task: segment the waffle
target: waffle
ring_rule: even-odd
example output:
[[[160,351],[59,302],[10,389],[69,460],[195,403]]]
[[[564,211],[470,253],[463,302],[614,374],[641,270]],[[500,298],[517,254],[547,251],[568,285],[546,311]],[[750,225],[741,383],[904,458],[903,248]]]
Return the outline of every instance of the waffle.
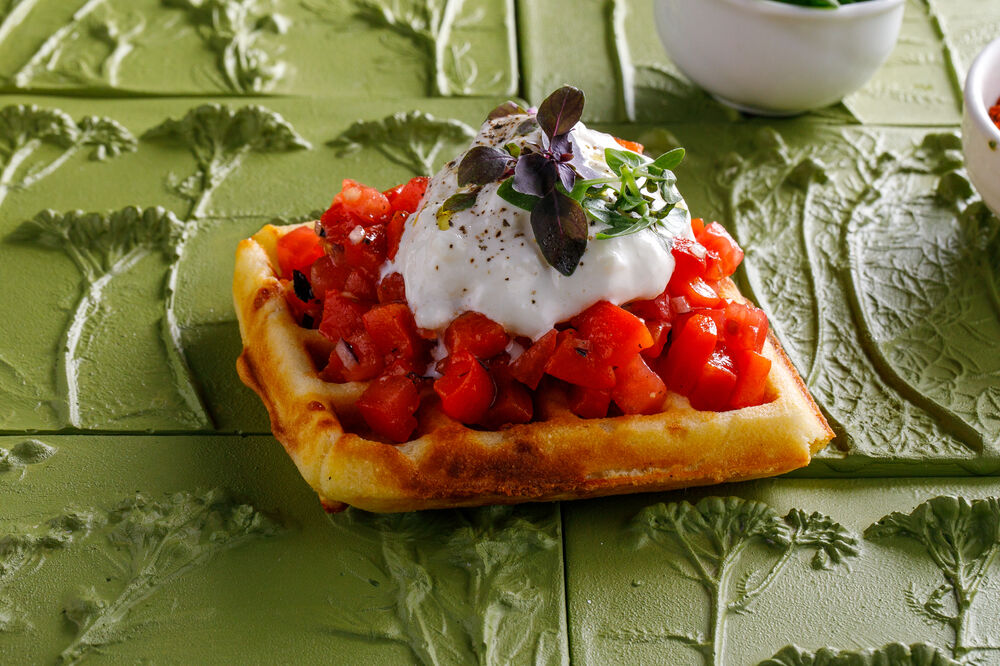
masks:
[[[677,488],[767,477],[803,467],[834,435],[777,340],[770,334],[762,352],[772,361],[764,405],[723,412],[706,412],[693,409],[686,398],[669,392],[662,413],[581,420],[569,410],[566,393],[554,382],[541,384],[535,396],[535,421],[494,431],[471,428],[444,415],[433,391],[427,391],[417,415],[419,425],[413,440],[399,446],[385,443],[369,432],[354,405],[367,383],[334,384],[320,379],[319,372],[333,345],[316,331],[299,327],[289,310],[277,275],[276,240],[296,226],[268,226],[238,245],[233,287],[234,300],[244,347],[236,365],[242,381],[261,397],[269,413],[273,432],[328,511],[342,510],[348,505],[379,513],[435,508],[572,499]],[[727,282],[724,297],[742,299],[734,284]]]

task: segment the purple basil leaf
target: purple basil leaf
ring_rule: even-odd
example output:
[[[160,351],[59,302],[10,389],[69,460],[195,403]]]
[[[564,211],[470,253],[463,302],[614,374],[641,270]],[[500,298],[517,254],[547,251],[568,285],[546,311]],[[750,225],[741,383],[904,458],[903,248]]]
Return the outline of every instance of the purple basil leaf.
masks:
[[[515,190],[521,193],[541,197],[550,191],[554,186],[557,175],[553,164],[549,159],[538,153],[524,154],[519,158],[515,167],[513,185]]]
[[[574,146],[570,138],[571,134],[569,133],[553,136],[549,142],[549,149],[554,155],[559,156],[566,153],[574,153]]]
[[[579,203],[557,190],[552,190],[535,205],[531,212],[530,219],[535,238],[546,261],[562,274],[569,276],[575,271],[587,246],[588,226],[586,213]]]
[[[491,111],[487,117],[487,120],[494,120],[512,115],[528,113],[525,109],[513,101],[508,101],[501,104]]]
[[[476,146],[468,151],[458,167],[457,175],[459,187],[463,187],[470,184],[483,185],[497,181],[503,176],[512,162],[510,155],[503,151],[487,146]]]
[[[576,177],[576,173],[573,167],[568,163],[558,163],[556,166],[559,180],[563,186],[567,193],[572,192]]]
[[[580,89],[570,86],[564,86],[548,96],[540,105],[537,114],[537,119],[542,129],[550,139],[561,134],[569,132],[581,118],[585,100],[584,94]]]

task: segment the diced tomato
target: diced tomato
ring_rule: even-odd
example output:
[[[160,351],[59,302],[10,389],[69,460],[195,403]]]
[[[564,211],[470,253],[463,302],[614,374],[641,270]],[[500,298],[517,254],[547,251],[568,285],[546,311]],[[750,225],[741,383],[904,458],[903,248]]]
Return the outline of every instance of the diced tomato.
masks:
[[[405,303],[406,301],[404,277],[398,272],[394,272],[385,276],[377,285],[377,294],[379,303],[400,302]]]
[[[493,380],[475,357],[466,350],[456,354],[452,354],[445,373],[435,381],[433,388],[440,398],[443,412],[455,420],[471,425],[480,421],[494,400],[495,390]]]
[[[351,335],[348,339],[342,339],[337,342],[321,375],[324,380],[338,383],[370,380],[380,375],[384,367],[383,356],[379,354],[372,340],[364,331]]]
[[[341,192],[337,194],[333,201],[334,205],[340,204],[343,208],[343,212],[358,219],[359,223],[366,227],[372,224],[387,222],[391,211],[391,207],[388,199],[383,193],[376,189],[359,183],[350,179],[343,179]]]
[[[363,315],[363,323],[377,350],[382,354],[414,359],[424,350],[425,343],[417,332],[412,313],[406,305],[399,303],[375,305]]]
[[[444,339],[445,345],[451,354],[467,351],[476,357],[482,359],[489,358],[503,352],[511,339],[502,326],[480,313],[471,311],[464,313],[451,322],[445,332]]]
[[[334,291],[328,291],[324,302],[323,317],[319,328],[319,332],[334,342],[348,338],[357,333],[365,331],[362,318],[366,308],[355,299]]]
[[[356,403],[360,414],[374,431],[392,441],[401,443],[408,440],[419,423],[414,416],[420,404],[419,392],[413,382],[406,376],[382,376],[369,384]]]
[[[672,326],[671,322],[667,321],[647,321],[646,325],[653,340],[653,345],[641,352],[642,356],[648,359],[656,359],[662,354],[663,350],[667,343]]]
[[[325,253],[320,239],[311,227],[302,226],[280,237],[277,241],[276,249],[281,276],[287,278],[291,278],[293,271],[297,270],[306,273],[311,265]]]
[[[342,265],[337,265],[332,256],[324,256],[314,262],[309,270],[309,279],[315,295],[322,300],[328,291],[342,291],[352,269]]]
[[[488,363],[490,375],[496,388],[496,397],[479,424],[495,430],[503,425],[527,423],[531,420],[533,413],[533,400],[531,394],[526,387],[515,381],[510,372],[509,355],[501,354]]]
[[[661,410],[666,393],[666,386],[660,377],[649,367],[641,356],[636,355],[629,362],[615,370],[616,384],[611,393],[611,398],[624,414],[652,414]]]
[[[369,302],[373,302],[377,300],[377,293],[376,286],[373,280],[366,271],[356,269],[352,269],[349,273],[344,285],[343,291],[362,301]]]
[[[726,409],[737,381],[734,364],[731,358],[723,352],[717,351],[711,355],[708,361],[702,368],[695,386],[689,397],[692,405],[695,409],[718,411]]]
[[[373,276],[377,276],[381,266],[384,262],[386,257],[386,230],[384,225],[375,224],[363,230],[363,234],[356,242],[349,237],[343,244],[344,261],[353,268],[360,269]]]
[[[315,299],[306,302],[298,298],[290,281],[284,281],[284,294],[289,308],[295,321],[308,328],[313,328],[315,324],[319,322],[321,318],[322,308],[321,302]]]
[[[700,234],[704,231],[705,225],[703,218],[692,218],[691,223],[693,233],[696,240],[698,239]]]
[[[705,274],[706,266],[706,249],[695,241],[685,237],[674,238],[672,249],[672,255],[675,260],[675,267],[668,285],[668,289],[672,295],[676,295],[680,292],[673,285],[682,285],[697,277],[701,277]]]
[[[404,212],[410,214],[416,212],[419,203],[425,193],[427,187],[430,179],[426,177],[416,177],[405,183],[384,192],[389,202],[393,212]]]
[[[643,144],[636,142],[624,139],[617,137],[613,137],[616,142],[620,145],[628,150],[641,154],[644,152],[644,148]]]
[[[728,347],[732,350],[751,350],[759,353],[762,349],[767,336],[768,328],[768,321],[765,313],[751,304],[728,301],[725,306],[724,312],[725,320],[720,330]]]
[[[707,268],[706,277],[710,279],[719,279],[732,275],[744,257],[743,251],[724,227],[717,222],[713,222],[705,226],[701,233],[696,233],[696,238],[706,249],[708,254],[706,258]]]
[[[567,329],[558,333],[556,347],[546,366],[546,373],[575,385],[599,389],[611,389],[615,384],[615,380],[613,366],[597,351],[589,340],[580,338],[575,330]]]
[[[552,329],[529,347],[516,359],[510,365],[510,372],[513,377],[533,390],[536,389],[544,374],[546,366],[555,349],[557,340],[557,331]]]
[[[568,396],[570,409],[573,413],[582,418],[602,418],[606,416],[611,402],[611,390],[588,388],[576,385],[571,385]]]
[[[403,211],[395,211],[392,216],[386,228],[387,236],[386,255],[389,260],[394,260],[398,251],[401,238],[405,227],[405,223],[410,213]]]
[[[671,389],[683,395],[689,395],[698,380],[703,366],[707,363],[715,348],[718,337],[718,333],[715,321],[710,317],[700,313],[692,315],[680,330],[678,335],[671,341],[666,354],[661,360],[659,369],[667,384]]]
[[[695,277],[687,282],[675,283],[671,278],[670,289],[672,294],[683,297],[691,309],[702,308],[713,308],[718,306],[722,303],[722,299],[714,288],[700,277]]]
[[[577,329],[577,336],[590,342],[592,349],[609,364],[613,366],[622,364],[653,344],[652,338],[643,321],[630,312],[607,301],[599,301],[571,320],[572,325]]]
[[[648,300],[633,301],[625,306],[632,313],[646,320],[647,324],[651,321],[670,321],[673,314],[670,303],[670,295],[667,290],[666,290],[654,299]]]
[[[771,368],[771,360],[752,350],[741,350],[734,355],[737,372],[737,379],[729,400],[729,407],[735,409],[762,404],[766,387],[766,380]]]

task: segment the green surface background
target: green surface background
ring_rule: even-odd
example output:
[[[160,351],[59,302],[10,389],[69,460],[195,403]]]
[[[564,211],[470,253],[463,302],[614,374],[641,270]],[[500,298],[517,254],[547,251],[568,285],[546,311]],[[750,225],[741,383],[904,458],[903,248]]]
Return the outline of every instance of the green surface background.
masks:
[[[969,187],[960,153],[961,82],[974,54],[1000,31],[1000,4],[993,0],[907,0],[903,34],[889,61],[864,88],[835,106],[788,120],[749,119],[719,105],[683,78],[666,57],[652,27],[652,0],[372,0],[207,0],[215,15],[190,0],[0,0],[0,69],[0,107],[30,105],[116,120],[137,140],[136,149],[95,161],[82,149],[28,188],[11,187],[0,203],[0,603],[0,663],[108,662],[563,663],[755,664],[796,643],[799,664],[827,646],[874,664],[883,645],[898,643],[883,663],[1000,663],[1000,557],[1000,516],[986,500],[1000,491],[1000,300],[1000,225]],[[740,286],[758,301],[837,432],[837,440],[811,466],[788,478],[655,496],[380,517],[353,511],[328,518],[270,433],[264,408],[233,372],[240,344],[229,292],[235,243],[269,221],[299,219],[325,207],[346,176],[385,188],[416,174],[400,150],[437,148],[436,165],[461,149],[426,127],[397,145],[373,143],[345,156],[326,144],[356,123],[416,110],[475,129],[494,105],[512,95],[535,103],[564,82],[587,91],[586,122],[659,150],[683,144],[689,154],[677,177],[693,212],[726,223],[747,250]],[[88,284],[65,250],[13,241],[15,230],[44,209],[106,213],[129,206],[160,207],[191,223],[182,254],[160,244],[107,281],[73,355],[80,398],[74,427],[62,383],[66,331]],[[783,554],[784,527],[764,538],[745,519],[732,519],[739,549],[719,589],[731,598],[766,581],[752,605],[718,615],[706,585],[691,578],[687,555],[643,542],[635,522],[648,506],[680,507],[712,494],[762,502],[783,522],[793,509],[824,514],[838,524]],[[263,107],[285,120],[310,149],[240,154],[197,216],[175,186],[199,170],[194,155],[182,145],[143,139],[145,132],[204,104]],[[962,580],[949,576],[920,541],[901,535],[865,538],[864,531],[881,518],[947,494],[977,500],[925,533],[964,547]],[[163,334],[171,263],[179,274],[172,310],[191,380],[179,374]],[[849,543],[842,562],[814,569],[811,557],[837,534]],[[30,157],[39,168],[61,156],[66,147],[46,143]],[[972,600],[958,594],[965,579],[981,581]]]

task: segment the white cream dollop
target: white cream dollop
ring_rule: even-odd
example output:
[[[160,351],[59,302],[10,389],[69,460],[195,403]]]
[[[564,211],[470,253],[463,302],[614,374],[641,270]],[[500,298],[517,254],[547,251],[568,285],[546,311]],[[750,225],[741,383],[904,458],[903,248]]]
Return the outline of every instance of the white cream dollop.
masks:
[[[441,331],[462,312],[477,311],[502,325],[509,333],[536,339],[555,326],[603,299],[619,305],[633,300],[654,298],[662,292],[675,266],[669,243],[676,236],[693,236],[686,204],[682,200],[665,222],[628,236],[599,240],[594,238],[601,225],[591,222],[588,246],[574,274],[565,277],[546,262],[533,236],[529,212],[510,204],[498,195],[499,182],[481,187],[472,208],[452,214],[450,229],[440,230],[435,216],[444,201],[458,191],[457,168],[464,154],[447,164],[431,181],[417,213],[408,219],[395,260],[383,268],[385,274],[398,270],[404,278],[407,299],[419,327]],[[486,122],[472,144],[501,148],[509,143],[542,145],[541,129],[519,136],[518,130],[530,116],[518,114]],[[588,129],[581,122],[571,131],[588,166],[604,176],[613,176],[605,161],[604,148],[622,149],[611,135]]]

